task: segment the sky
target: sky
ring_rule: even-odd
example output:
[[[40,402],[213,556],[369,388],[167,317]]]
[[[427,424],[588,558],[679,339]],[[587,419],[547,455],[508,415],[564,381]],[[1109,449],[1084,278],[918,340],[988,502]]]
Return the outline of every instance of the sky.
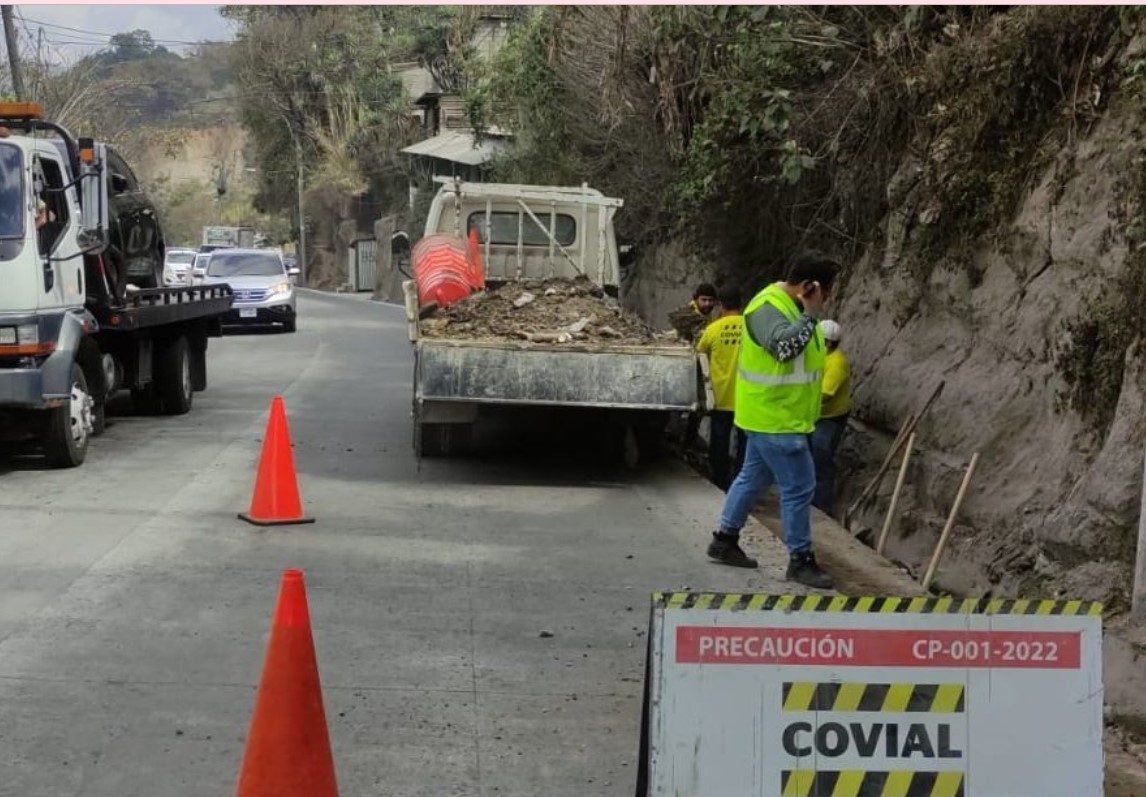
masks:
[[[179,52],[189,44],[202,40],[227,40],[233,37],[232,25],[220,16],[216,5],[168,5],[155,3],[146,5],[71,5],[29,4],[16,6],[16,26],[23,46],[33,53],[39,34],[39,28],[43,28],[44,48],[56,63],[73,60],[106,46],[109,35],[138,29],[148,30],[157,43]]]

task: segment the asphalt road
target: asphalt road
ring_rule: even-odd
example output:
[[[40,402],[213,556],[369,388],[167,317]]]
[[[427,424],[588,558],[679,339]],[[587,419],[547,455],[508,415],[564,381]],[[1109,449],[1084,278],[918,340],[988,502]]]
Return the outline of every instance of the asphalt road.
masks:
[[[0,794],[22,797],[216,797],[234,792],[282,569],[304,569],[340,793],[354,795],[548,797],[634,794],[649,595],[658,589],[781,590],[783,555],[775,541],[762,539],[768,565],[753,574],[708,564],[702,554],[722,496],[684,468],[670,464],[635,474],[573,456],[567,441],[546,460],[512,456],[417,463],[411,451],[411,354],[400,309],[355,298],[307,294],[301,301],[298,334],[239,334],[210,342],[208,392],[196,395],[194,411],[181,418],[117,417],[79,470],[49,472],[23,456],[0,458]],[[248,507],[269,403],[277,393],[285,398],[304,503],[317,524],[273,529],[252,528],[235,517]]]

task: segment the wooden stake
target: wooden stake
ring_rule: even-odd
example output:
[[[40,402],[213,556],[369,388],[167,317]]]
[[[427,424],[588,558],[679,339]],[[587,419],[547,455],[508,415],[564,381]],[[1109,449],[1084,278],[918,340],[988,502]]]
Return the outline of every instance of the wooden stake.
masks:
[[[941,393],[945,385],[945,381],[941,381],[931,395],[920,411],[910,416],[905,422],[876,474],[861,494],[846,511],[843,524],[847,526],[854,513],[875,494],[885,474],[889,468],[899,450],[916,428],[918,424]]]
[[[912,432],[908,439],[905,451],[885,520],[876,549],[876,553],[883,554],[886,542],[893,520],[908,468],[909,461],[916,438],[916,433]]]
[[[965,497],[969,483],[975,470],[979,456],[979,452],[975,452],[972,457],[946,523],[943,529],[932,558],[922,582],[923,589],[928,590],[935,576],[939,562],[955,522],[957,514]]]
[[[1131,618],[1134,623],[1141,625],[1146,624],[1146,462],[1144,462],[1144,477],[1138,529],[1138,537],[1132,597]]]

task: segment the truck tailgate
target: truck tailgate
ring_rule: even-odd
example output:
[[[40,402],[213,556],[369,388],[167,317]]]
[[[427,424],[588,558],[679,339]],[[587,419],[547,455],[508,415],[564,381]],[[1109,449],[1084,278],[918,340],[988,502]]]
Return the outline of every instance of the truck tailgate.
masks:
[[[696,357],[687,347],[602,346],[564,347],[529,344],[466,342],[422,338],[417,341],[417,399],[429,401],[456,401],[691,411],[699,405]]]

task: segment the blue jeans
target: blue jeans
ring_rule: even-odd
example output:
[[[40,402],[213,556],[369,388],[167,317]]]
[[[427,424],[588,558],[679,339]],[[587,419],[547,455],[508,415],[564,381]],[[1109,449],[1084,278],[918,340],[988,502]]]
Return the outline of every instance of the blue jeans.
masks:
[[[801,554],[811,550],[810,510],[815,489],[815,468],[808,434],[765,434],[748,432],[745,461],[727,494],[721,517],[721,533],[738,536],[761,493],[774,483],[778,486],[780,494],[781,520],[785,541],[791,554]]]
[[[835,456],[847,426],[848,414],[836,418],[820,419],[817,423],[811,437],[811,443],[816,472],[816,489],[812,505],[831,516],[833,510],[835,481]]]

